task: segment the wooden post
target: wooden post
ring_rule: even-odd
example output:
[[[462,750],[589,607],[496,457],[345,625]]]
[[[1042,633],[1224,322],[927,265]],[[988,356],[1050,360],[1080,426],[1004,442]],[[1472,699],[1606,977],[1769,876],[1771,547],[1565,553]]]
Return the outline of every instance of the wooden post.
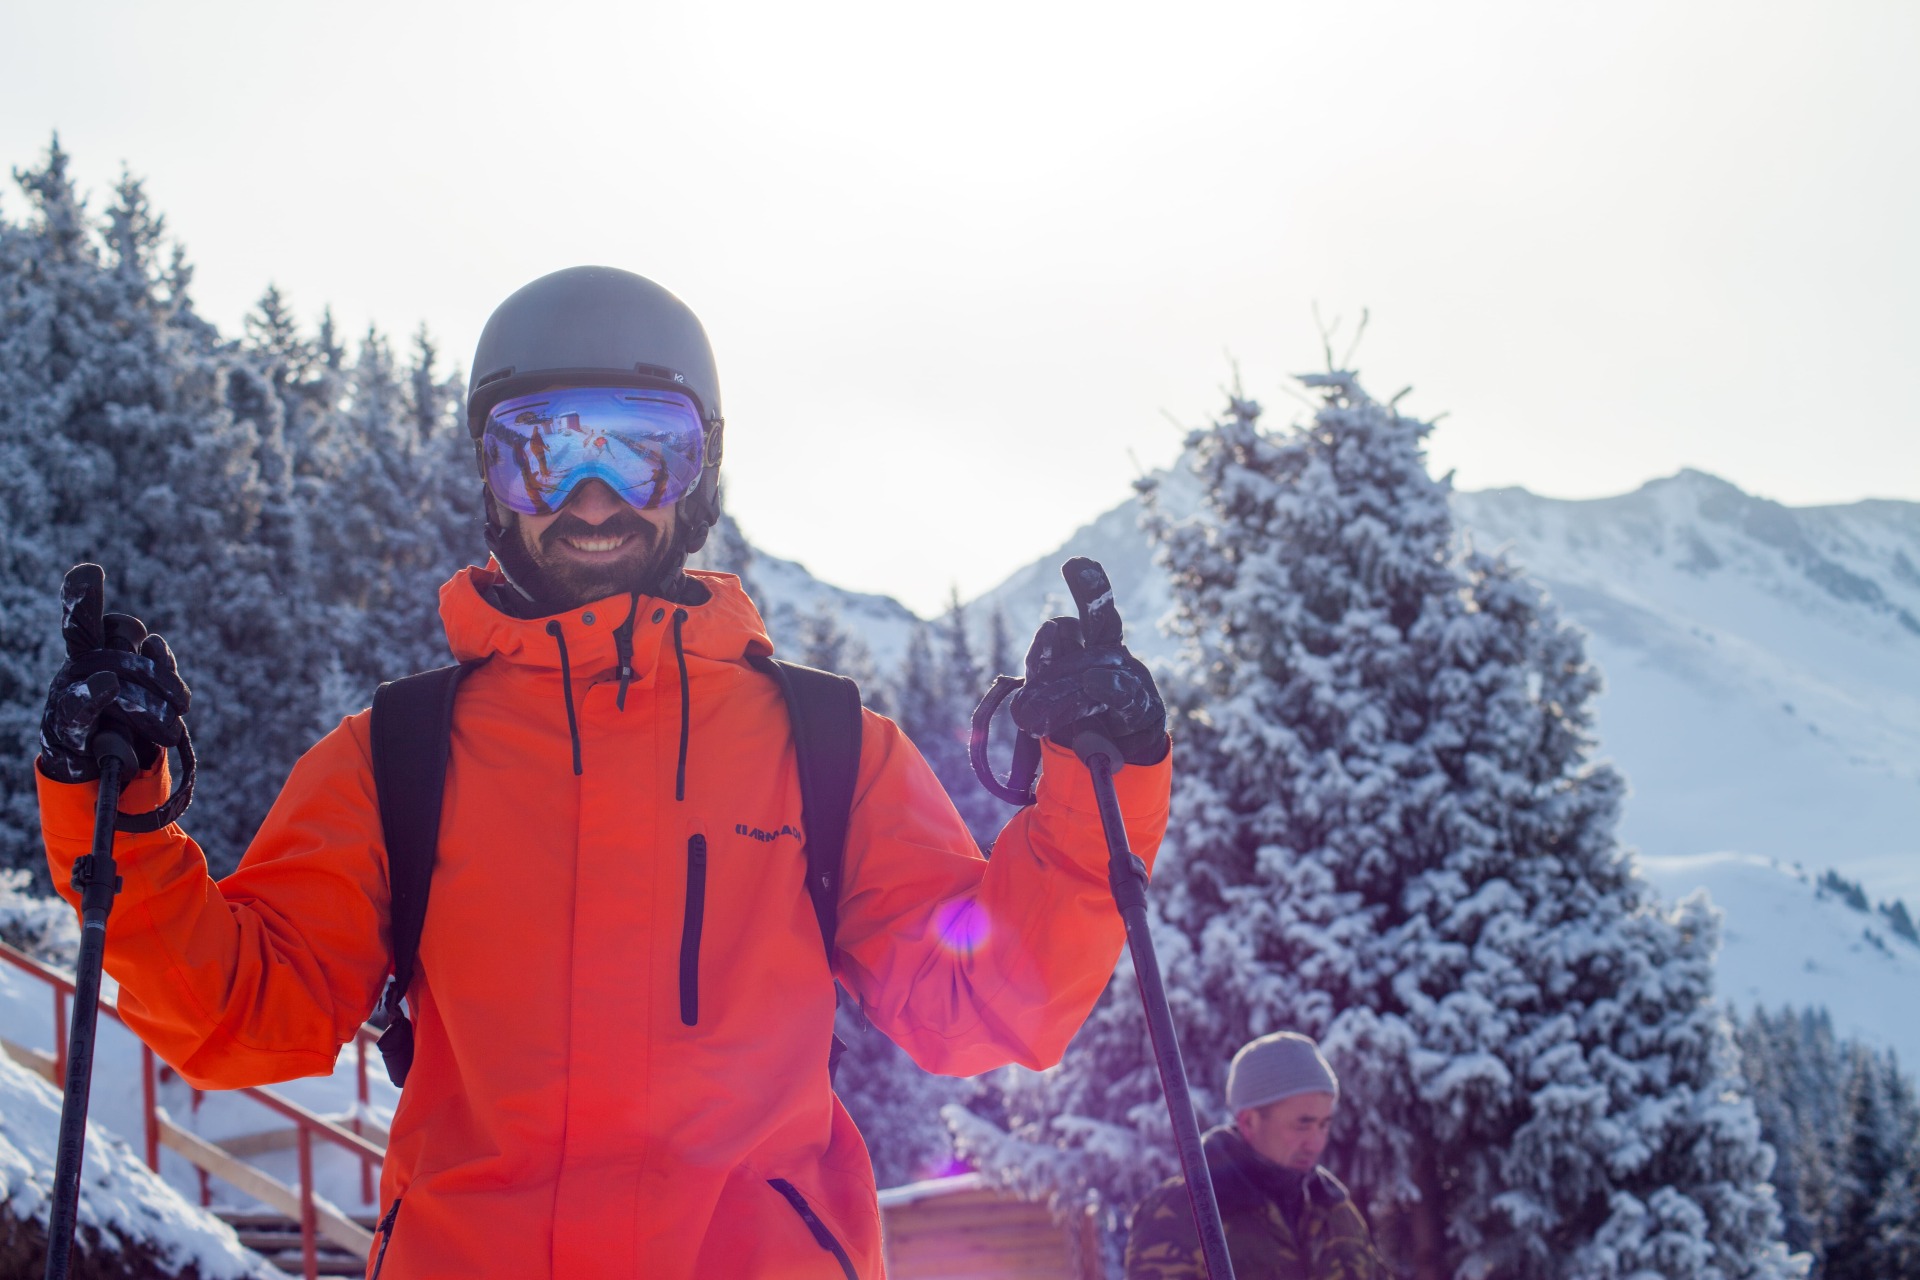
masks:
[[[363,1118],[370,1104],[370,1097],[367,1072],[366,1039],[364,1035],[356,1034],[355,1041],[357,1060],[357,1086],[358,1108],[352,1122],[352,1132],[363,1135]],[[374,1188],[371,1162],[363,1157],[361,1164],[361,1204],[374,1204]]]
[[[307,1125],[303,1122],[299,1127],[300,1216],[304,1275],[306,1280],[318,1280],[317,1229],[314,1199],[312,1145],[312,1135]]]
[[[147,1163],[151,1169],[157,1173],[160,1167],[160,1134],[157,1110],[157,1089],[155,1056],[152,1050],[143,1044],[142,1051],[143,1116]]]
[[[56,1081],[63,1085],[66,1078],[68,1047],[68,1024],[67,993],[64,988],[56,985],[54,990],[55,1006],[55,1019],[54,1024],[56,1045],[55,1052]]]
[[[210,1208],[212,1203],[211,1182],[208,1170],[203,1167],[196,1167],[199,1182],[200,1206],[204,1209]],[[191,1112],[196,1120],[204,1102],[204,1096],[201,1090],[194,1088],[191,1094]]]
[[[1079,1244],[1083,1280],[1104,1280],[1105,1273],[1102,1254],[1102,1242],[1097,1210],[1090,1205],[1083,1213],[1080,1221]]]

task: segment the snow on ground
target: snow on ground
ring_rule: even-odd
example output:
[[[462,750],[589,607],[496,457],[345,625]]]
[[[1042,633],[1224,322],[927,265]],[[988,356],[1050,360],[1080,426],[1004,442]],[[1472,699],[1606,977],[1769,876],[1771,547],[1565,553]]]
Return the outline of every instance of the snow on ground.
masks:
[[[108,1237],[149,1242],[176,1271],[193,1262],[207,1278],[280,1277],[284,1274],[241,1246],[233,1229],[201,1212],[149,1170],[133,1149],[90,1122],[83,1161],[79,1226],[93,1228]],[[17,1219],[43,1218],[50,1213],[62,1098],[49,1084],[0,1054],[0,1193]]]
[[[882,1209],[899,1207],[916,1203],[922,1200],[958,1192],[984,1189],[990,1185],[984,1175],[977,1172],[960,1174],[929,1179],[892,1188],[884,1188],[878,1191],[878,1203]]]
[[[133,1034],[103,1011],[99,1023],[90,1117],[112,1133],[135,1138],[144,1132],[140,1044]],[[243,1094],[235,1092],[205,1093],[196,1109],[192,1089],[168,1071],[158,1090],[158,1103],[175,1123],[213,1142],[290,1126],[290,1122]],[[0,1037],[50,1053],[54,1045],[52,988],[11,966],[0,963]],[[336,1119],[353,1113],[357,1107],[356,1052],[351,1044],[342,1052],[333,1075],[274,1084],[272,1091],[313,1111]],[[316,1192],[347,1214],[372,1213],[377,1207],[377,1185],[372,1199],[361,1199],[360,1162],[326,1141],[315,1142]],[[369,1052],[367,1117],[384,1127],[390,1123],[399,1092],[388,1081],[377,1053]],[[198,1205],[199,1172],[175,1152],[162,1150],[160,1171],[167,1183]],[[252,1157],[249,1161],[289,1187],[298,1188],[297,1151],[291,1148]],[[215,1180],[211,1187],[215,1207],[254,1208],[253,1200]],[[109,978],[104,983],[103,1000],[111,1001],[116,990]]]
[[[1879,912],[1860,912],[1833,894],[1817,889],[1817,873],[1763,856],[1726,853],[1640,857],[1640,871],[1671,901],[1703,887],[1724,915],[1722,948],[1716,971],[1718,994],[1743,1014],[1757,1006],[1825,1007],[1831,1013],[1836,1034],[1894,1049],[1906,1071],[1920,1068],[1920,947],[1893,934]]]

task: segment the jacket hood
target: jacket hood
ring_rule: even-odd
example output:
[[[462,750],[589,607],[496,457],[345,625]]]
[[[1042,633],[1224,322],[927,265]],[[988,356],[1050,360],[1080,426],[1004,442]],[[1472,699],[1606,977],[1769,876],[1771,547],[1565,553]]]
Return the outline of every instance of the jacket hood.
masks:
[[[671,629],[676,611],[684,611],[680,642],[687,656],[723,662],[739,662],[750,654],[771,654],[774,649],[761,616],[733,574],[701,571],[689,573],[708,593],[702,604],[680,604],[645,594],[619,593],[538,619],[513,618],[490,602],[490,592],[506,583],[496,563],[462,568],[440,591],[440,612],[452,655],[461,663],[490,658],[529,668],[559,670],[560,652],[549,626],[560,624],[574,673],[591,677],[619,667],[619,633],[629,627],[636,675],[646,676],[660,652],[660,641]]]

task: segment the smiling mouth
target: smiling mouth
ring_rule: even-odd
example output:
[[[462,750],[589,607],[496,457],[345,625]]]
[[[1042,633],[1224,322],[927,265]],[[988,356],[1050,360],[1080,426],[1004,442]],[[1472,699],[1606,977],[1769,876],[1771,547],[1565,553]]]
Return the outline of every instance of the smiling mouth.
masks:
[[[616,551],[630,541],[630,535],[576,536],[566,537],[560,540],[571,550],[586,554],[603,554]]]

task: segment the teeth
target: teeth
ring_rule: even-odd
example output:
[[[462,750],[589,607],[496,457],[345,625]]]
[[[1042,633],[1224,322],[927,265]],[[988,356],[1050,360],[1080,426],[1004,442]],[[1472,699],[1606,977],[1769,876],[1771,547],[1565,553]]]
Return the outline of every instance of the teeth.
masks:
[[[604,552],[616,549],[625,541],[625,537],[609,536],[586,538],[567,538],[568,544],[577,550],[588,552]]]

